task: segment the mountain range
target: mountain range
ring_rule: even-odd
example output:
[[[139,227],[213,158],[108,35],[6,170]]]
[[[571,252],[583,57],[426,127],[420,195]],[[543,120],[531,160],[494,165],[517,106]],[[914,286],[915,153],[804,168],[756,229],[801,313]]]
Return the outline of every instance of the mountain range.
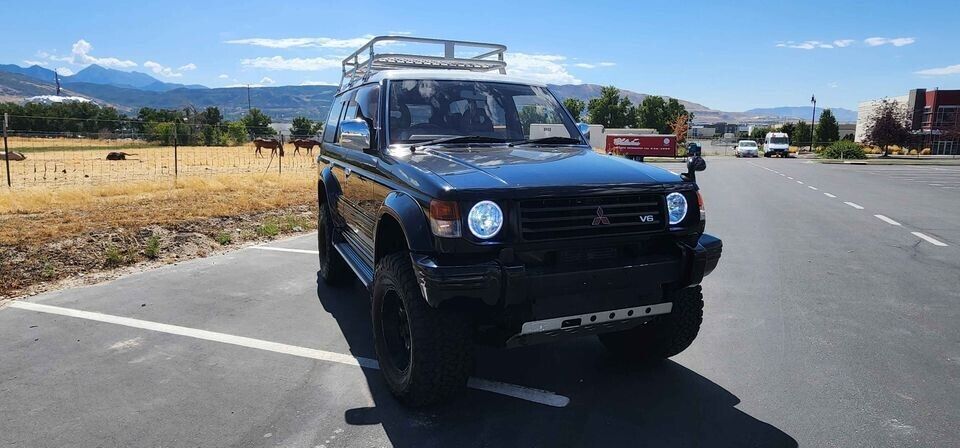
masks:
[[[188,85],[162,82],[147,74],[135,71],[129,72],[106,68],[93,64],[70,76],[60,76],[62,94],[86,97],[102,105],[112,106],[125,113],[134,114],[140,107],[167,108],[180,108],[190,106],[200,109],[210,106],[218,106],[227,118],[237,118],[246,112],[248,103],[259,108],[279,122],[288,122],[299,115],[318,120],[324,119],[337,88],[333,86],[294,86],[260,87],[249,89],[242,87],[210,88],[200,85]],[[0,65],[0,101],[22,101],[30,97],[56,93],[54,71],[40,66],[21,67],[13,64]],[[784,107],[753,109],[742,112],[728,112],[716,110],[695,102],[678,99],[694,116],[695,123],[776,121],[786,119],[810,119],[811,107]],[[594,84],[548,85],[560,99],[577,98],[586,102],[600,95],[601,86]],[[856,122],[856,111],[840,108],[832,108],[833,113],[840,122]],[[640,104],[649,94],[620,90],[633,104]]]

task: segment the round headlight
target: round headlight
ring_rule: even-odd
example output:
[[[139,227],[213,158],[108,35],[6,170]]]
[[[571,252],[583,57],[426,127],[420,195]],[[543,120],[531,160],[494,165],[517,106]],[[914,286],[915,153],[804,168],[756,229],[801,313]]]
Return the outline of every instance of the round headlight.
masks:
[[[686,198],[680,193],[674,192],[667,195],[666,199],[669,216],[669,224],[674,225],[679,224],[686,216],[688,206]]]
[[[494,202],[485,200],[477,203],[470,210],[468,216],[468,225],[469,229],[474,236],[483,239],[488,239],[496,235],[502,227],[503,221],[503,214],[499,206]]]

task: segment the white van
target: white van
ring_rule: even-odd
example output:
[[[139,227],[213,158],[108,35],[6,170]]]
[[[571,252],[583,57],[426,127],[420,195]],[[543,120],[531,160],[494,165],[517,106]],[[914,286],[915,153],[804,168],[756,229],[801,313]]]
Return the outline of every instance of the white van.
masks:
[[[766,135],[763,149],[765,157],[770,157],[774,155],[778,155],[781,157],[789,157],[789,145],[790,143],[788,134],[781,132],[768,132]]]

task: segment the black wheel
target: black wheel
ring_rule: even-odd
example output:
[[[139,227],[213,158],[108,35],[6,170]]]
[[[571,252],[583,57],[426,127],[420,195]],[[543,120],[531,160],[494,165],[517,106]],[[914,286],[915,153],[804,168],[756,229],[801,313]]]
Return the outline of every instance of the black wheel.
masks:
[[[664,359],[674,356],[689,347],[696,337],[702,322],[703,310],[702,288],[698,285],[673,292],[673,308],[670,314],[664,315],[639,326],[628,330],[597,335],[601,342],[608,349],[615,354],[631,361],[646,361]]]
[[[340,254],[333,246],[333,233],[334,229],[332,221],[332,217],[327,201],[319,205],[317,227],[320,274],[324,281],[330,285],[342,285],[348,283],[352,278],[353,273]]]
[[[424,299],[416,279],[409,256],[406,252],[398,252],[383,257],[377,265],[374,282],[371,314],[373,323],[375,347],[382,374],[392,393],[405,405],[416,407],[438,403],[456,394],[464,389],[473,367],[473,352],[472,323],[466,314],[457,310],[432,308]]]

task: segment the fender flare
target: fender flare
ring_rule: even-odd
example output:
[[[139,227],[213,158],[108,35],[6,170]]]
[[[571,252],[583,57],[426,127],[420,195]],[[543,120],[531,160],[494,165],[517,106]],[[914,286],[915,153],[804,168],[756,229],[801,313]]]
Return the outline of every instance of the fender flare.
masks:
[[[342,192],[341,188],[332,172],[330,164],[320,171],[318,182],[318,205],[324,202],[329,203],[334,203],[333,199]],[[320,197],[321,192],[325,193],[325,198]]]
[[[374,232],[375,237],[380,235],[381,224],[387,215],[399,222],[409,252],[428,252],[434,250],[432,235],[427,218],[418,202],[408,194],[394,191],[387,195],[381,208]],[[379,259],[383,245],[377,242],[375,250],[375,259]]]

